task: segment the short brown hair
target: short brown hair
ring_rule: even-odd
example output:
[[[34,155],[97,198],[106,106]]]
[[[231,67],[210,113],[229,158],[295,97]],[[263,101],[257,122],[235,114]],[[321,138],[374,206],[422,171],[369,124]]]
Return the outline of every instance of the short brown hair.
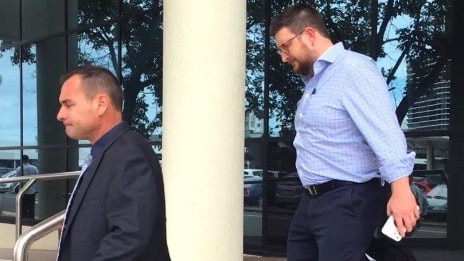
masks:
[[[305,27],[311,27],[318,31],[322,35],[327,38],[329,38],[328,32],[322,16],[316,9],[310,6],[302,4],[297,4],[288,7],[281,13],[272,18],[270,25],[270,35],[273,36],[279,31],[286,26],[293,33],[297,34],[302,32]]]
[[[122,111],[123,95],[119,81],[113,73],[104,67],[87,65],[75,68],[70,70],[60,78],[60,85],[62,85],[70,78],[75,75],[80,75],[83,81],[83,89],[86,96],[89,99],[93,98],[98,91],[102,91],[108,95],[115,108],[119,111]]]

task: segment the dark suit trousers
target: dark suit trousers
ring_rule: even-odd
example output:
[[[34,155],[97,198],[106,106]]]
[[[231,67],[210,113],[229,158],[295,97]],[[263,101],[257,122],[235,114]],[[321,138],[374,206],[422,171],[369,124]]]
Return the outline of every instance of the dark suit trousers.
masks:
[[[367,182],[367,183],[347,185],[330,191],[318,196],[311,196],[304,193],[293,218],[288,235],[287,256],[287,261],[357,261],[364,260],[364,254],[372,239],[383,206],[382,202],[380,182]]]
[[[24,194],[22,200],[22,217],[25,218],[29,218],[34,219],[35,217],[35,194]]]

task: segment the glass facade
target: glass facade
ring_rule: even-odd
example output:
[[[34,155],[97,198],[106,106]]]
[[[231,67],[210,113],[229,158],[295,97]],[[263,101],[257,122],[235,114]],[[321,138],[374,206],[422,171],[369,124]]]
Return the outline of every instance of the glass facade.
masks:
[[[449,147],[450,138],[449,125],[451,100],[450,53],[440,48],[440,41],[449,41],[451,33],[449,1],[430,1],[426,4],[402,6],[382,0],[375,6],[371,3],[355,1],[307,1],[314,4],[326,19],[333,43],[342,41],[346,48],[368,55],[376,61],[388,85],[392,103],[396,108],[398,119],[407,138],[408,150],[416,151],[417,155],[413,174],[412,184],[420,188],[428,203],[421,226],[414,235],[405,240],[413,244],[419,242],[445,242],[447,238],[448,224],[447,190],[450,160]],[[295,108],[303,90],[303,85],[298,76],[282,63],[271,38],[266,37],[270,17],[284,9],[290,3],[279,1],[271,1],[264,3],[257,1],[248,1],[247,46],[247,103],[246,126],[263,126],[258,130],[246,129],[245,168],[262,170],[262,205],[245,204],[245,242],[252,250],[255,246],[276,247],[285,245],[288,228],[303,190],[294,165],[296,155],[292,144],[295,133],[293,124]],[[258,181],[248,181],[245,177],[245,189]],[[257,106],[252,102],[262,100]],[[261,8],[255,8],[261,4],[266,4]],[[389,13],[389,8],[397,13]],[[262,225],[260,230],[255,225]]]
[[[125,99],[123,117],[132,127],[147,138],[161,158],[162,115],[163,1],[129,0],[1,0],[0,8],[0,171],[7,173],[17,167],[23,154],[28,154],[41,173],[49,173],[78,170],[89,150],[89,143],[69,140],[55,116],[58,110],[59,76],[69,68],[86,64],[102,65],[113,71],[122,81]],[[448,204],[447,181],[457,175],[450,154],[451,145],[457,146],[451,138],[450,118],[464,113],[450,108],[454,94],[451,90],[453,72],[458,74],[463,68],[452,68],[453,57],[444,44],[453,45],[449,1],[437,0],[418,3],[412,2],[400,4],[395,1],[361,1],[306,1],[314,4],[327,19],[328,28],[334,42],[342,41],[346,48],[371,56],[384,74],[398,118],[406,135],[409,149],[417,152],[413,183],[420,187],[429,201],[430,213],[424,216],[423,225],[409,241],[425,239],[435,242],[446,242],[449,217]],[[268,33],[270,17],[282,10],[293,1],[247,0],[247,53],[245,97],[244,186],[244,242],[247,248],[265,248],[269,246],[284,246],[290,221],[303,190],[294,165],[296,155],[292,144],[295,133],[293,122],[295,108],[303,89],[301,81],[280,59],[272,39]],[[39,184],[37,220],[41,220],[64,208],[71,181],[58,181]],[[4,200],[0,208],[0,215],[5,218],[13,214]],[[455,221],[456,226],[463,227],[461,221]],[[9,192],[0,194],[6,198]]]

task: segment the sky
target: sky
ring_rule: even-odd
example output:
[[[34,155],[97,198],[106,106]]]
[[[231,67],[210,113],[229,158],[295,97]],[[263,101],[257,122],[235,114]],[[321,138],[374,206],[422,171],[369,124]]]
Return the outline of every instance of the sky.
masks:
[[[10,58],[13,52],[7,51],[1,54],[0,61],[0,74],[2,78],[0,85],[0,146],[4,146],[19,145],[20,133],[20,102],[19,98],[20,94],[20,74],[19,67],[12,64]],[[36,144],[37,128],[37,116],[36,109],[37,105],[36,94],[36,85],[34,75],[34,68],[29,65],[23,65],[23,83],[25,87],[23,94],[24,104],[24,113],[27,117],[24,118],[25,129],[24,138],[24,143],[32,144]]]

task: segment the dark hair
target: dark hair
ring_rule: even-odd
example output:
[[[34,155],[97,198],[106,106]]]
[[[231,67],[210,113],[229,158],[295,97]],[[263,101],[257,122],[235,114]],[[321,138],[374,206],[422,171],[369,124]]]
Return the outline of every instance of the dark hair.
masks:
[[[288,27],[291,32],[297,34],[302,32],[305,27],[311,27],[318,31],[323,37],[330,38],[322,16],[316,9],[310,6],[302,4],[297,4],[288,7],[281,13],[272,18],[269,32],[271,36],[275,36],[275,34],[283,28]]]
[[[107,69],[102,67],[96,66],[82,66],[70,70],[60,78],[60,85],[62,85],[70,78],[75,75],[80,75],[82,79],[83,84],[82,88],[87,98],[90,99],[94,97],[97,92],[103,92],[109,95],[111,101],[114,106],[118,111],[122,111],[123,95],[119,81],[113,73]]]
[[[24,155],[26,154],[22,155],[22,162],[26,162],[25,163],[29,162],[29,158],[28,155]]]

